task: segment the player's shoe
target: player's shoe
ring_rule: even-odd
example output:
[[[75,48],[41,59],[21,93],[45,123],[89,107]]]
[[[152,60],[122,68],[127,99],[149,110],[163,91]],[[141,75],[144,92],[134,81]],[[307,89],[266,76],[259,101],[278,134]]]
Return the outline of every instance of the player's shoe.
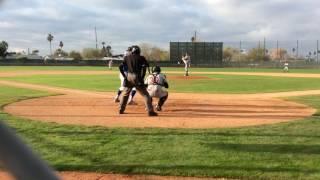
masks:
[[[119,114],[124,114],[124,111],[123,110],[119,110]]]
[[[158,105],[154,108],[158,111],[162,111],[162,110],[161,106],[158,106]]]
[[[119,103],[120,102],[119,98],[115,98],[114,101],[115,103]]]
[[[129,105],[137,105],[137,103],[132,100],[127,103]]]
[[[151,112],[148,112],[148,116],[157,116],[159,115],[155,112],[153,111],[149,111]]]

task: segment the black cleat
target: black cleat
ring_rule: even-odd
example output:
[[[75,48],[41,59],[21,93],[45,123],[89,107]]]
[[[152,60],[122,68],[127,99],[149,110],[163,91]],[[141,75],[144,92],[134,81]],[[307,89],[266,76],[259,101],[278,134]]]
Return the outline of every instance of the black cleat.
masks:
[[[155,112],[153,111],[149,111],[151,112],[148,112],[148,116],[157,116],[159,115]]]
[[[120,109],[119,114],[124,114],[124,112],[125,111],[121,110]]]
[[[158,111],[162,111],[162,110],[161,106],[159,106],[157,105],[155,109]]]

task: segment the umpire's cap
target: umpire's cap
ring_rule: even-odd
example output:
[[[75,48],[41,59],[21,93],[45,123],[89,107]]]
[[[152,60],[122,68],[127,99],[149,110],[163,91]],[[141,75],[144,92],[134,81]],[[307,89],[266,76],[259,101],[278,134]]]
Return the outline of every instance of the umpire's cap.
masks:
[[[132,48],[132,52],[133,54],[137,54],[140,55],[141,51],[139,46],[135,45],[133,45]]]

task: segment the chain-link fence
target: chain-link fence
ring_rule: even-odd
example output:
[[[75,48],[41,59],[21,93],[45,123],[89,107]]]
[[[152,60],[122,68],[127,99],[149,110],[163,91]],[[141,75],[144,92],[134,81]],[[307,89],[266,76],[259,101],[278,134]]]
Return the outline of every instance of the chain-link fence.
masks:
[[[267,60],[303,60],[316,62],[320,62],[319,40],[273,40],[263,39],[259,41],[224,41],[224,61],[256,61],[263,60],[263,58],[267,57]],[[227,53],[231,54],[230,56],[226,56]],[[232,52],[225,52],[227,50],[231,51]]]

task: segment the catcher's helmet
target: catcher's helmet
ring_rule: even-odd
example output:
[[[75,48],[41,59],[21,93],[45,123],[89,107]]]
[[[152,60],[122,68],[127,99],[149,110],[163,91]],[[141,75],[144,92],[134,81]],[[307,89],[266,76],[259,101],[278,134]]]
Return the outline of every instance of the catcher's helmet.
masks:
[[[135,45],[133,46],[132,47],[132,53],[134,54],[138,54],[138,56],[141,52],[140,47],[136,45]]]
[[[132,47],[131,46],[127,48],[127,51],[130,52],[132,51]]]
[[[152,71],[154,73],[160,73],[161,71],[161,70],[160,66],[155,66]]]

